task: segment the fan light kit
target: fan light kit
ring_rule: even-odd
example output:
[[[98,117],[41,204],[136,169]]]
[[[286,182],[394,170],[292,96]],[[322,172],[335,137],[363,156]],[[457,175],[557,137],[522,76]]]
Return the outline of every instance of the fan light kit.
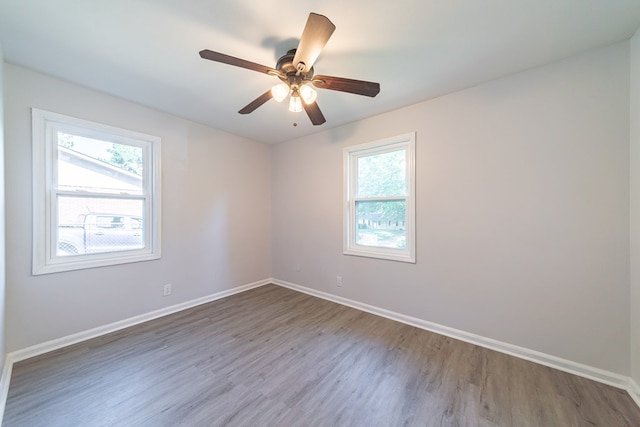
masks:
[[[300,112],[304,109],[314,126],[327,122],[316,102],[317,92],[314,88],[333,90],[371,97],[375,97],[380,91],[379,83],[330,76],[318,75],[314,76],[313,66],[321,51],[335,30],[335,26],[329,19],[322,15],[311,13],[304,29],[297,48],[290,50],[277,61],[275,69],[269,67],[210,50],[203,50],[199,52],[202,58],[272,75],[280,79],[281,83],[274,86],[239,111],[240,114],[249,114],[272,98],[278,102],[283,102],[289,95],[289,110],[293,112]]]

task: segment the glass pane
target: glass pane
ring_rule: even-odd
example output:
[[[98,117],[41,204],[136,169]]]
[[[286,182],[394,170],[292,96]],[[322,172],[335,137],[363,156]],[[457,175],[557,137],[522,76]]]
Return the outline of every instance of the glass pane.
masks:
[[[93,253],[100,253],[138,249],[144,248],[145,243],[144,236],[143,200],[58,196],[58,227],[56,251],[57,256],[66,256]]]
[[[80,190],[96,192],[142,194],[142,187],[143,165],[142,159],[143,153],[142,148],[133,146],[88,138],[58,132],[57,182],[59,190],[75,191]]]
[[[357,197],[375,197],[406,196],[406,150],[401,150],[361,157],[357,158],[357,172],[358,180]]]
[[[360,201],[355,203],[356,215],[356,245],[403,249],[406,247],[406,201]]]

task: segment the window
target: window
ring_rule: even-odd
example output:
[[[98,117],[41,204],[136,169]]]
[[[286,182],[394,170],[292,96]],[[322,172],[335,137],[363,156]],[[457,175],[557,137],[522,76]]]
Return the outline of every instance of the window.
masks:
[[[415,263],[415,179],[414,166],[415,132],[370,143],[344,148],[345,186],[344,211],[344,254],[354,255]]]
[[[33,146],[33,224],[33,275],[158,259],[161,253],[160,178],[160,138],[32,108]]]

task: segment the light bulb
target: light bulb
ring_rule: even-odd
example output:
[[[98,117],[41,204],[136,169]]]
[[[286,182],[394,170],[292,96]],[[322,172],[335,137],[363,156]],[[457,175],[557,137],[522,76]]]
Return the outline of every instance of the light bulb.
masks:
[[[317,96],[317,91],[315,91],[309,84],[305,84],[300,87],[300,88],[299,92],[301,97],[304,101],[306,104],[310,104],[314,102],[316,100]]]
[[[284,83],[279,83],[281,84],[276,85],[271,88],[271,92],[273,99],[274,99],[278,102],[282,102],[286,97],[289,93],[289,87],[288,85]]]
[[[302,105],[301,100],[299,94],[292,94],[289,104],[289,111],[294,112],[301,112],[302,110]]]

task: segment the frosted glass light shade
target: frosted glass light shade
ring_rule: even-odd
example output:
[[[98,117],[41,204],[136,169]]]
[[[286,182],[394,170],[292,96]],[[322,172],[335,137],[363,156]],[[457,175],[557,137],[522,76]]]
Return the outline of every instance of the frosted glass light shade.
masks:
[[[271,92],[273,99],[274,99],[278,102],[282,102],[286,97],[289,93],[289,87],[285,83],[281,83],[277,85],[276,85],[271,88]]]
[[[302,110],[302,104],[300,96],[296,95],[292,95],[290,99],[289,106],[289,111],[294,112],[301,112]]]
[[[317,96],[317,91],[315,91],[309,84],[305,84],[300,87],[299,93],[300,91],[300,96],[304,101],[306,104],[310,104],[314,102],[316,100]]]

